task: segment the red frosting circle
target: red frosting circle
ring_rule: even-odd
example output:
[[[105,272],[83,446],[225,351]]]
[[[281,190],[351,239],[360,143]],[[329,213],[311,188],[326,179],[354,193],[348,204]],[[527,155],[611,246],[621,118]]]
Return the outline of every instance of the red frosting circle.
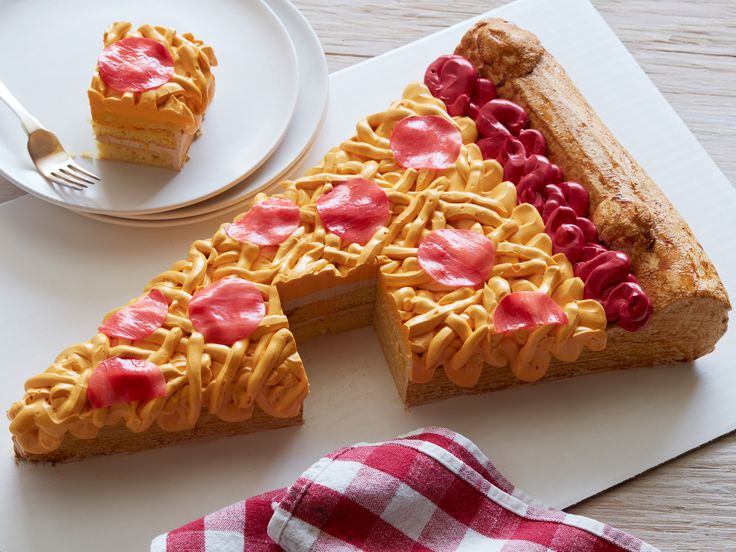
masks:
[[[244,216],[232,223],[225,226],[225,232],[231,238],[241,242],[248,242],[262,246],[273,246],[278,245],[288,238],[298,227],[300,219],[299,207],[293,202],[287,199],[275,197],[274,196],[252,206]]]
[[[513,292],[507,295],[499,302],[494,313],[494,329],[500,333],[509,333],[521,330],[529,330],[543,325],[554,324],[566,324],[568,320],[567,316],[557,303],[545,293],[537,291],[524,291],[520,292]]]
[[[462,136],[456,125],[441,116],[429,115],[431,116],[411,116],[402,120],[395,126],[390,138],[390,146],[397,163],[405,168],[424,169],[445,169],[451,167],[458,158],[462,145]]]
[[[259,325],[265,315],[265,306],[261,293],[256,286],[249,282],[235,277],[228,277],[211,284],[196,293],[189,304],[189,314],[193,327],[198,331],[202,333],[208,342],[217,343],[229,346],[236,342],[249,336]]]
[[[326,229],[340,237],[344,244],[357,243],[363,246],[372,238],[376,231],[387,223],[389,216],[389,200],[386,192],[371,180],[360,178],[355,178],[336,185],[332,190],[318,198],[316,203],[317,211]]]
[[[495,248],[492,242],[482,234],[468,230],[448,229],[435,230],[429,233],[420,244],[418,250],[418,261],[420,265],[430,276],[435,281],[443,285],[454,287],[468,287],[479,288],[489,278],[495,259]]]
[[[87,383],[87,398],[92,408],[101,408],[136,401],[146,401],[156,398],[166,396],[166,380],[159,366],[147,360],[114,357],[110,357],[97,364],[93,370]]]
[[[174,73],[174,61],[168,48],[159,41],[148,38],[133,36],[129,36],[106,47],[102,51],[98,59],[98,68],[100,76],[108,87],[123,92],[139,92],[157,88],[168,82]]]
[[[135,340],[145,338],[162,326],[166,318],[169,304],[165,295],[159,289],[153,289],[145,296],[133,303],[122,308],[106,319],[98,330],[109,337]]]

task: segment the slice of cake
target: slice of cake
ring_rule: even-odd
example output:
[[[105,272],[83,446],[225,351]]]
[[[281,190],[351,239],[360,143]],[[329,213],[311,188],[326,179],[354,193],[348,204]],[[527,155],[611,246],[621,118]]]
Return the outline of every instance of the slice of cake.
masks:
[[[105,317],[91,339],[63,350],[47,370],[27,380],[24,396],[8,411],[17,457],[31,461],[65,460],[95,454],[152,447],[206,435],[237,433],[298,423],[309,383],[294,343],[321,334],[374,324],[401,397],[409,405],[531,382],[623,368],[691,360],[710,352],[725,331],[730,303],[714,267],[677,211],[595,115],[564,72],[533,36],[501,20],[490,20],[469,31],[456,55],[442,56],[429,66],[423,83],[408,84],[401,99],[358,123],[355,136],[328,152],[318,164],[270,198],[261,193],[247,213],[220,227],[211,238],[193,242],[186,257],[149,282],[143,295]]]
[[[215,78],[210,68],[218,64],[213,49],[188,33],[179,34],[173,29],[143,25],[134,32],[129,22],[115,22],[104,33],[104,48],[100,56],[88,93],[99,158],[168,168],[179,170],[187,160],[189,147],[199,131],[206,110],[214,94]]]

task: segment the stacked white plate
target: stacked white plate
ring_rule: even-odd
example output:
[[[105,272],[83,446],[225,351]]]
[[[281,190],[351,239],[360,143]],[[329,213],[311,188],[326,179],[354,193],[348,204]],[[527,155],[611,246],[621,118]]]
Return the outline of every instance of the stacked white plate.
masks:
[[[300,12],[286,0],[219,0],[216,10],[194,0],[132,0],[127,2],[79,0],[38,0],[32,3],[0,1],[0,48],[13,54],[4,61],[2,79],[19,100],[46,126],[56,132],[66,148],[80,164],[102,177],[102,183],[81,191],[50,184],[35,169],[26,151],[26,136],[10,111],[0,104],[0,174],[28,193],[92,218],[116,224],[153,227],[190,224],[214,217],[231,218],[254,194],[278,182],[302,158],[319,129],[327,103],[329,83],[325,57],[315,33]],[[102,31],[115,20],[162,25],[193,34],[213,46],[220,64],[214,69],[217,84],[215,97],[207,112],[200,137],[191,145],[189,162],[179,172],[93,158],[95,149],[86,90],[102,44]]]

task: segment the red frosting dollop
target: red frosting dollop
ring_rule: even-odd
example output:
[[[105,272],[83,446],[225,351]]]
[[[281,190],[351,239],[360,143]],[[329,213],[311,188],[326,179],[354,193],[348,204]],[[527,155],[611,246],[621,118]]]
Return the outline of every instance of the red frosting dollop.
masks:
[[[462,56],[454,55],[445,55],[436,59],[427,69],[425,73],[424,82],[434,97],[441,99],[446,105],[448,113],[452,116],[462,116],[469,115],[474,118],[478,111],[479,107],[496,97],[496,88],[492,82],[479,76],[475,66]]]
[[[527,128],[528,116],[522,107],[508,100],[496,99],[496,90],[483,94],[478,93],[479,88],[487,86],[471,62],[460,56],[442,56],[431,64],[425,75],[425,82],[433,95],[444,101],[451,115],[471,115],[475,120],[479,135],[477,143],[484,159],[496,159],[504,169],[504,179],[516,184],[518,202],[532,204],[540,213],[545,224],[545,231],[552,239],[554,253],[563,253],[575,267],[575,272],[585,283],[585,297],[597,300],[604,306],[608,321],[618,323],[624,330],[635,331],[644,327],[652,315],[651,302],[632,273],[628,255],[619,251],[610,251],[599,243],[598,232],[592,221],[587,218],[589,210],[589,197],[584,187],[578,183],[564,181],[562,169],[548,160],[546,139],[538,130]]]

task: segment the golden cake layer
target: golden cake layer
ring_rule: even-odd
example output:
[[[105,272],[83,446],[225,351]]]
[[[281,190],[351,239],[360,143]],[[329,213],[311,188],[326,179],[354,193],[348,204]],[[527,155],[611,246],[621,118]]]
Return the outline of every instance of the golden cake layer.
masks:
[[[157,88],[140,92],[122,92],[107,86],[96,68],[88,92],[93,127],[98,144],[98,158],[180,169],[186,161],[189,147],[200,128],[205,112],[215,92],[215,78],[211,68],[218,64],[213,49],[189,33],[178,34],[175,30],[159,26],[143,25],[134,31],[130,22],[115,22],[106,30],[103,40],[105,47],[129,36],[149,38],[165,45],[173,58],[174,72],[170,80]]]

